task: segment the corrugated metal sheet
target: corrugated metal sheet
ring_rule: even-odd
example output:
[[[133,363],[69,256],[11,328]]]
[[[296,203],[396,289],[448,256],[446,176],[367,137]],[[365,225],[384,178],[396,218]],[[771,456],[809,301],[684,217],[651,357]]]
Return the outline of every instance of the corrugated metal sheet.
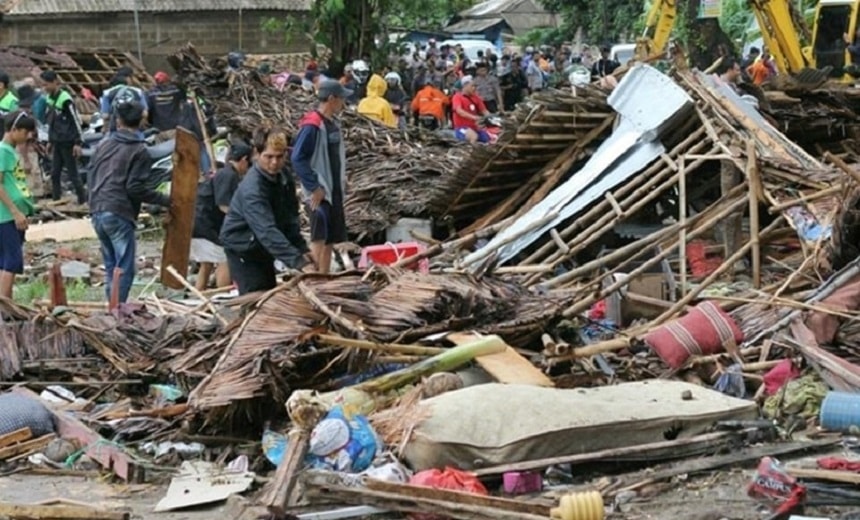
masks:
[[[505,19],[500,17],[492,17],[494,18],[470,19],[462,20],[446,27],[445,26],[445,31],[452,34],[456,34],[460,33],[464,34],[482,32],[500,23],[506,23]]]
[[[201,11],[237,11],[240,7],[245,10],[274,10],[301,11],[310,10],[312,0],[137,0],[137,7],[140,12],[156,13],[162,12]],[[133,12],[135,8],[135,0],[20,0],[8,11],[8,16],[21,16],[59,14],[85,14]]]
[[[486,246],[465,257],[464,266],[476,265],[498,250],[500,264],[508,261],[549,231],[586,208],[605,193],[640,172],[665,151],[658,139],[665,128],[692,106],[693,100],[669,78],[650,66],[639,64],[629,71],[607,101],[622,117],[621,122],[610,138],[604,141],[585,166],[528,212],[498,234]]]

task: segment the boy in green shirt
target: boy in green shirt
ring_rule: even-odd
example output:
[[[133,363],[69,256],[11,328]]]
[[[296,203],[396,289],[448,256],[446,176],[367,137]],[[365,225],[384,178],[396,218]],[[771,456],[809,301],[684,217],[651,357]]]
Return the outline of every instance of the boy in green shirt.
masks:
[[[14,111],[4,117],[4,127],[5,133],[0,144],[0,174],[2,178],[0,185],[0,296],[12,299],[15,275],[23,273],[23,252],[24,234],[28,226],[27,217],[33,213],[34,205],[26,183],[26,174],[20,163],[16,147],[26,142],[36,129],[35,120],[24,111]]]

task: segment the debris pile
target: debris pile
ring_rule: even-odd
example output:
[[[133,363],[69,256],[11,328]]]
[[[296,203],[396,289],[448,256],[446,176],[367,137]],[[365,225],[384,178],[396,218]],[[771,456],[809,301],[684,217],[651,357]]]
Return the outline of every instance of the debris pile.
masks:
[[[196,300],[169,301],[151,296],[114,314],[85,316],[55,308],[53,314],[9,306],[0,337],[9,337],[0,366],[2,377],[36,384],[34,372],[82,386],[52,413],[71,414],[114,441],[141,447],[116,449],[124,479],[148,459],[196,458],[228,436],[262,439],[262,450],[209,452],[226,470],[183,465],[170,497],[196,473],[230,481],[234,492],[247,490],[254,472],[277,468],[257,499],[277,515],[307,501],[358,506],[325,513],[334,517],[392,511],[481,519],[572,518],[577,507],[604,519],[604,505],[620,512],[684,475],[763,461],[748,493],[781,514],[832,488],[808,481],[857,482],[846,460],[816,459],[824,470],[781,465],[771,458],[833,448],[839,437],[793,441],[792,436],[816,423],[833,432],[849,433],[860,427],[858,329],[860,159],[810,135],[800,146],[779,130],[794,125],[819,125],[821,113],[786,111],[763,115],[727,85],[696,71],[677,70],[666,76],[648,65],[636,65],[609,95],[594,88],[536,94],[510,117],[498,144],[478,147],[456,144],[441,135],[390,130],[347,111],[343,116],[352,180],[348,225],[367,242],[402,217],[434,218],[437,228],[413,254],[332,275],[290,274],[279,288],[218,303],[201,293]],[[236,133],[246,133],[263,122],[291,129],[314,101],[301,91],[280,92],[260,82],[252,70],[228,73],[218,59],[209,65],[188,46],[174,57],[185,82],[201,90]],[[606,463],[632,460],[652,468],[609,477]],[[59,361],[100,367],[100,372],[51,370]],[[506,495],[531,495],[531,500],[490,496],[500,477]],[[163,509],[201,503],[190,497],[165,501]],[[27,337],[48,333],[53,341],[34,347]],[[85,450],[103,441],[90,430]],[[786,483],[778,488],[762,486],[763,478]],[[545,485],[564,486],[565,492],[543,491]]]

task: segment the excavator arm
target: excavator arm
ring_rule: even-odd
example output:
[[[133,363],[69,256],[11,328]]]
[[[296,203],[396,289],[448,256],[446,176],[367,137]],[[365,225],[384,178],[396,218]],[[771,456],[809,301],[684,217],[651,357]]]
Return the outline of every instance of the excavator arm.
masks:
[[[642,36],[637,39],[635,53],[637,60],[643,61],[651,59],[662,54],[665,50],[670,38],[677,14],[676,4],[677,0],[654,0],[647,14],[645,30]]]
[[[773,58],[777,69],[782,74],[795,74],[810,66],[803,54],[799,32],[796,30],[790,8],[789,0],[749,0],[749,5],[756,17],[764,42]]]

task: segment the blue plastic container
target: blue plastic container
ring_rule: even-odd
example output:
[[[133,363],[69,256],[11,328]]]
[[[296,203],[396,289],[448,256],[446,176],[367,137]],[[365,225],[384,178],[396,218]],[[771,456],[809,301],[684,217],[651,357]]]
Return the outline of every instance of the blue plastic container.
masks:
[[[852,393],[831,391],[826,396],[821,406],[820,419],[821,428],[832,431],[847,432],[853,427],[860,428],[860,393]]]

